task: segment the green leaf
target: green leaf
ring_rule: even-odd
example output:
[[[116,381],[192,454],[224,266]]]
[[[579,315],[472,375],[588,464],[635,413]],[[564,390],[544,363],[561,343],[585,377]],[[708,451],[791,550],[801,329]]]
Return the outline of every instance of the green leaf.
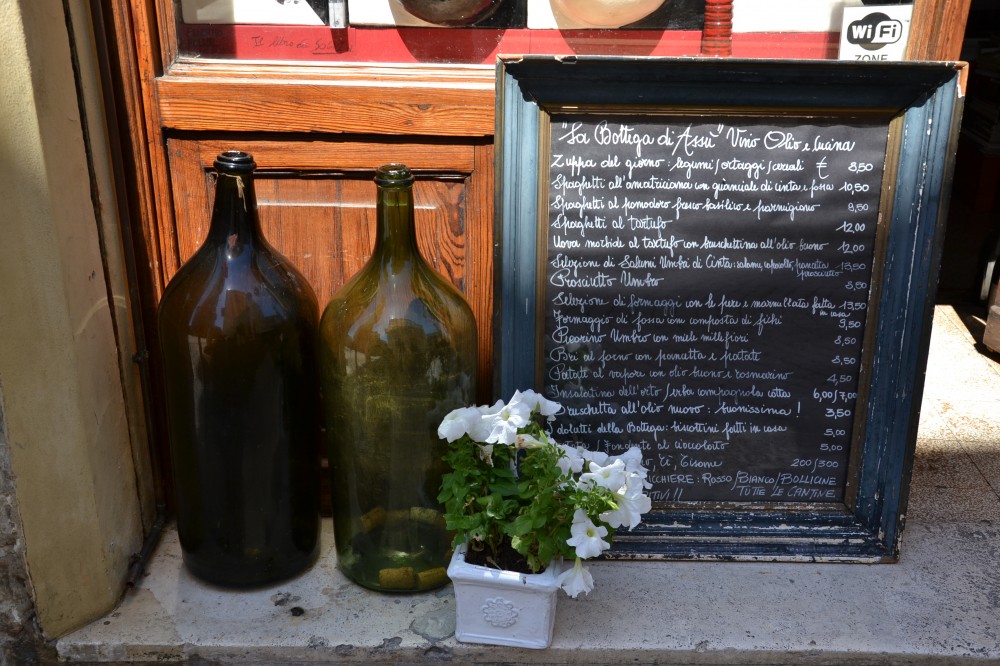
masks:
[[[533,529],[533,521],[531,516],[527,514],[522,514],[514,520],[511,526],[511,534],[519,537],[527,534]]]

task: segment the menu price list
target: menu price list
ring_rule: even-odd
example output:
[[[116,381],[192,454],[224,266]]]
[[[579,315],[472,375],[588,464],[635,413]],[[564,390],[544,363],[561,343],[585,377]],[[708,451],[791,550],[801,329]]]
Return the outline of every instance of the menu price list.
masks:
[[[651,497],[658,504],[689,501],[782,502],[836,502],[843,501],[868,305],[887,129],[881,124],[825,122],[775,124],[743,119],[707,122],[697,119],[587,115],[552,116],[549,162],[548,233],[545,276],[544,390],[566,407],[554,434],[559,441],[584,443],[612,452],[640,446],[650,469]]]

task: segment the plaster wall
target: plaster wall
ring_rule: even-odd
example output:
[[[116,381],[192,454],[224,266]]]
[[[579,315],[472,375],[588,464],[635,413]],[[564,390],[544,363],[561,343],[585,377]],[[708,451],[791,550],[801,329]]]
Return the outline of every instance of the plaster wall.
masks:
[[[9,455],[13,484],[0,478],[0,496],[15,494],[23,531],[24,553],[40,626],[47,637],[55,637],[106,612],[117,602],[123,589],[128,557],[141,547],[142,530],[110,295],[106,281],[80,114],[66,14],[62,0],[17,0],[0,3],[0,278],[0,405],[7,436],[0,444]]]

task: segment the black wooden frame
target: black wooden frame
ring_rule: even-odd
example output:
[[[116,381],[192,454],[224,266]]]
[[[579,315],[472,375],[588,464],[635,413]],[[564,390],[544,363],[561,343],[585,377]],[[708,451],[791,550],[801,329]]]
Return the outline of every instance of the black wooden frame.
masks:
[[[947,205],[962,105],[961,85],[964,63],[856,63],[821,61],[770,61],[593,57],[506,56],[500,59],[497,70],[496,267],[496,390],[501,397],[536,384],[539,335],[537,283],[541,184],[545,114],[623,107],[648,110],[652,117],[676,109],[709,117],[736,113],[775,117],[869,113],[891,119],[880,215],[886,230],[873,280],[874,301],[866,332],[865,388],[855,411],[854,463],[844,504],[703,506],[696,502],[651,513],[635,531],[618,533],[610,559],[707,559],[889,562],[897,560],[906,511]]]

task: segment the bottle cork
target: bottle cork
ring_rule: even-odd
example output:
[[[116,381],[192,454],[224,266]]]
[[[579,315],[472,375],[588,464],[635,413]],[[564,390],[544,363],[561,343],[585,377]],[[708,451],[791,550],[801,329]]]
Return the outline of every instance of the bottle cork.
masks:
[[[426,507],[415,506],[410,509],[410,516],[412,520],[434,526],[445,530],[445,523],[443,515],[438,511],[434,509]]]
[[[361,526],[364,532],[369,533],[383,526],[386,521],[386,510],[380,506],[372,509],[360,517]]]
[[[417,589],[422,590],[437,588],[448,582],[447,571],[443,566],[422,571],[417,574]]]
[[[411,590],[416,587],[416,577],[413,567],[398,567],[396,568],[384,568],[379,571],[379,587],[386,589]]]

